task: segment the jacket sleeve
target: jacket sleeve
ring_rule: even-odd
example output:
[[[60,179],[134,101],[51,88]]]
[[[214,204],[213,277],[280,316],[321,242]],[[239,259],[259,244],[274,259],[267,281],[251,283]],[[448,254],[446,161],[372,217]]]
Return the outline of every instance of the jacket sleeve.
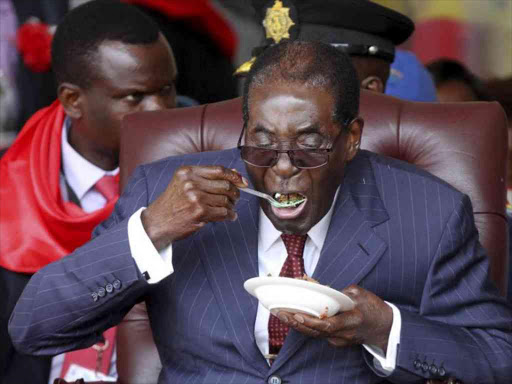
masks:
[[[148,201],[146,179],[142,168],[138,168],[117,204],[111,216],[94,230],[93,239],[64,258],[48,265],[36,273],[29,282],[18,301],[9,321],[9,334],[16,349],[21,353],[37,355],[54,355],[70,350],[88,347],[101,339],[102,332],[120,322],[133,305],[140,301],[147,290],[148,285],[140,273],[131,255],[128,238],[127,223],[132,213],[142,206],[146,206]]]
[[[468,197],[464,196],[457,204],[446,225],[440,242],[432,261],[424,289],[419,311],[413,311],[409,308],[401,307],[402,326],[397,358],[397,366],[393,374],[386,379],[396,383],[424,382],[427,378],[443,378],[454,377],[465,383],[512,383],[512,308],[500,295],[489,279],[489,265],[487,255],[478,240],[478,233],[474,223],[472,206]]]

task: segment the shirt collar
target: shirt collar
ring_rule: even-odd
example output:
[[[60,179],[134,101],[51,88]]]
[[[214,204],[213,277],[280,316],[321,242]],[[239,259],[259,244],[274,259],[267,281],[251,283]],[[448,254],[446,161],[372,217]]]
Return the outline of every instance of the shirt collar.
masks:
[[[326,215],[308,231],[308,235],[317,249],[321,251],[324,244],[331,220],[335,203],[337,199],[340,187],[338,187],[332,204]],[[277,230],[261,208],[260,207],[259,232],[259,242],[262,246],[262,248],[266,253],[272,245],[279,239],[282,233]]]
[[[68,142],[68,132],[71,126],[71,119],[67,116],[63,123],[61,144],[62,148],[62,168],[66,181],[80,201],[84,196],[96,183],[100,179],[105,175],[116,175],[119,171],[119,167],[111,171],[106,171],[93,164],[80,155]]]

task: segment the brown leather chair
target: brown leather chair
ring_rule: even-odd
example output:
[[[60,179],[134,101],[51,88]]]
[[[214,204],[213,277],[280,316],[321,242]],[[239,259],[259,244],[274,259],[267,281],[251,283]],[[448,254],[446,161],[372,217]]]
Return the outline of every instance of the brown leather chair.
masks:
[[[502,108],[496,103],[464,103],[450,104],[409,102],[378,94],[362,91],[360,114],[365,120],[362,143],[362,148],[409,162],[434,174],[470,196],[473,203],[475,219],[482,243],[487,250],[491,263],[491,277],[503,293],[506,288],[507,254],[507,225],[505,213],[507,141],[507,122]],[[128,116],[125,120],[122,131],[120,160],[121,172],[121,184],[124,185],[136,166],[172,155],[178,155],[201,151],[212,151],[235,147],[242,125],[241,98],[228,101],[184,109],[139,113]],[[127,316],[118,329],[118,365],[119,381],[124,384],[155,382],[160,367],[144,306],[139,304]]]

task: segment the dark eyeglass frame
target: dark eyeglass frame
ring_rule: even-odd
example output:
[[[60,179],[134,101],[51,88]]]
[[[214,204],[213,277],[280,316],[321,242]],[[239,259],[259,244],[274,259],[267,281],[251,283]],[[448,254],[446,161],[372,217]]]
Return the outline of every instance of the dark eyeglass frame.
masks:
[[[244,133],[246,129],[246,125],[244,124],[242,131],[237,144],[237,148],[239,149],[242,160],[250,165],[261,168],[269,168],[275,165],[279,158],[279,154],[286,153],[288,156],[292,165],[299,169],[312,169],[319,168],[326,165],[329,161],[329,155],[337,141],[339,137],[343,135],[343,129],[348,125],[345,125],[328,148],[310,149],[297,149],[281,150],[264,148],[253,146],[246,146],[241,144]],[[245,159],[243,155],[244,149],[248,149],[260,151],[273,152],[273,158],[269,165],[261,165],[255,164]],[[302,152],[318,154],[325,154],[325,161],[321,164],[309,167],[298,165],[295,160],[295,153]]]

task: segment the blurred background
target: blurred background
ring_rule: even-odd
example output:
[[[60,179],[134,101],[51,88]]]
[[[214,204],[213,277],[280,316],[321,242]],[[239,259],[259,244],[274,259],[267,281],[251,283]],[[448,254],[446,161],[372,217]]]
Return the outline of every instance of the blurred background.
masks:
[[[262,41],[263,29],[257,20],[250,0],[146,0],[135,1],[125,0],[135,4],[152,16],[175,37],[171,44],[177,57],[181,78],[177,88],[179,93],[191,97],[200,103],[218,101],[236,96],[241,89],[236,80],[230,76],[231,71],[250,58],[252,49]],[[382,5],[396,10],[412,18],[416,24],[416,29],[412,37],[400,47],[412,51],[425,65],[439,58],[455,59],[463,64],[485,84],[491,99],[500,101],[510,116],[512,109],[512,0],[372,0]],[[0,149],[7,147],[29,117],[40,108],[51,103],[56,97],[50,65],[44,64],[44,47],[47,42],[35,32],[28,43],[19,37],[22,27],[39,23],[47,27],[50,35],[53,28],[67,11],[88,0],[0,0]],[[219,36],[219,30],[204,17],[163,14],[154,4],[165,3],[176,5],[185,4],[190,8],[192,3],[202,9],[206,6],[214,10],[225,22],[223,36]],[[208,52],[194,56],[191,52]],[[29,49],[37,52],[27,53]]]
[[[510,76],[512,72],[512,0],[375,0],[375,2],[405,14],[415,21],[416,30],[409,40],[404,44],[404,48],[412,50],[425,65],[439,58],[448,58],[457,60],[463,63],[476,75],[485,78]]]

